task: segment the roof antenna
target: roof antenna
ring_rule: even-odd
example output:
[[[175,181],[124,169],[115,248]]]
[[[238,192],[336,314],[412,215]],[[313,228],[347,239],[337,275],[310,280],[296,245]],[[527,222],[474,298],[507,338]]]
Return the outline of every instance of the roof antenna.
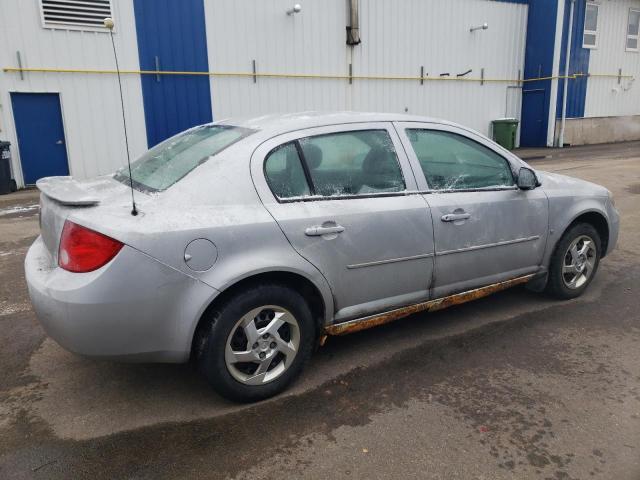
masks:
[[[133,182],[131,167],[129,148],[128,142],[125,112],[122,89],[121,78],[115,44],[113,37],[114,20],[108,16],[103,21],[105,27],[109,30],[115,61],[118,81],[121,104],[122,115],[124,131],[126,150],[130,182],[132,206],[131,214],[134,216],[138,216],[138,211],[135,204]]]

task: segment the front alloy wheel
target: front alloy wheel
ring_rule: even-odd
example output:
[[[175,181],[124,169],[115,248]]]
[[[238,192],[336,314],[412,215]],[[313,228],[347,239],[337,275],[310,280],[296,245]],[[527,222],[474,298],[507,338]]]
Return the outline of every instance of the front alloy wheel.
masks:
[[[557,298],[568,299],[580,296],[592,280],[597,270],[601,253],[601,240],[598,231],[591,225],[587,223],[579,223],[567,230],[559,241],[550,260],[548,279],[546,290]]]
[[[564,261],[562,271],[562,279],[567,288],[572,289],[579,289],[587,282],[592,275],[595,269],[597,253],[594,240],[586,235],[581,235],[572,241],[564,256]]]

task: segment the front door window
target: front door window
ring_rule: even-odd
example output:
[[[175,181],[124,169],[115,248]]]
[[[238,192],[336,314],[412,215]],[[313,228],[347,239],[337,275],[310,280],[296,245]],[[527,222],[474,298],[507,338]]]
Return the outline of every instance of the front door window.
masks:
[[[466,137],[450,132],[420,129],[408,129],[407,134],[430,188],[434,190],[459,190],[478,189],[496,187],[512,187],[515,183],[510,167],[505,159],[489,149]]]

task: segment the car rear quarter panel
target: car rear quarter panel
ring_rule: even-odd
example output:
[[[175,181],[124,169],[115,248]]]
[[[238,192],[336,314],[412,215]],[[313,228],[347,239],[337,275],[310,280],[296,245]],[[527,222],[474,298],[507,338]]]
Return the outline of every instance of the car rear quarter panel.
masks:
[[[241,142],[201,165],[177,184],[143,204],[137,217],[130,215],[130,207],[105,205],[94,209],[79,210],[73,218],[80,223],[119,240],[170,267],[221,291],[250,276],[271,271],[281,271],[299,274],[312,282],[322,295],[325,304],[326,320],[333,318],[333,298],[328,284],[320,272],[293,249],[275,221],[260,202],[250,175],[249,160],[255,144]],[[205,271],[193,271],[185,261],[185,248],[194,239],[207,239],[215,245],[217,257],[212,267]]]
[[[97,270],[81,274],[72,273],[56,267],[40,236],[29,250],[25,262],[25,270],[31,299],[37,315],[48,334],[68,350],[84,355],[114,358],[130,361],[184,362],[189,358],[193,318],[199,318],[206,305],[206,301],[217,293],[211,287],[165,266],[133,248],[125,246],[114,260]]]

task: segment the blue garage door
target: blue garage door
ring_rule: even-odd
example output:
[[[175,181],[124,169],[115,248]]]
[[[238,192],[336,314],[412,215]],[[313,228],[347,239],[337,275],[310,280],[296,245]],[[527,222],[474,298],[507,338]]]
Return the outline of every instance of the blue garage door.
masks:
[[[69,171],[62,118],[59,95],[50,93],[12,93],[11,94],[12,106],[18,141],[24,184],[35,184],[38,179],[48,176],[69,175]]]
[[[154,70],[208,72],[208,62],[203,0],[134,0],[134,6],[140,66],[142,70]],[[209,76],[165,75],[141,75],[148,145],[150,147],[175,134],[195,125],[206,123],[212,121],[210,85]]]

